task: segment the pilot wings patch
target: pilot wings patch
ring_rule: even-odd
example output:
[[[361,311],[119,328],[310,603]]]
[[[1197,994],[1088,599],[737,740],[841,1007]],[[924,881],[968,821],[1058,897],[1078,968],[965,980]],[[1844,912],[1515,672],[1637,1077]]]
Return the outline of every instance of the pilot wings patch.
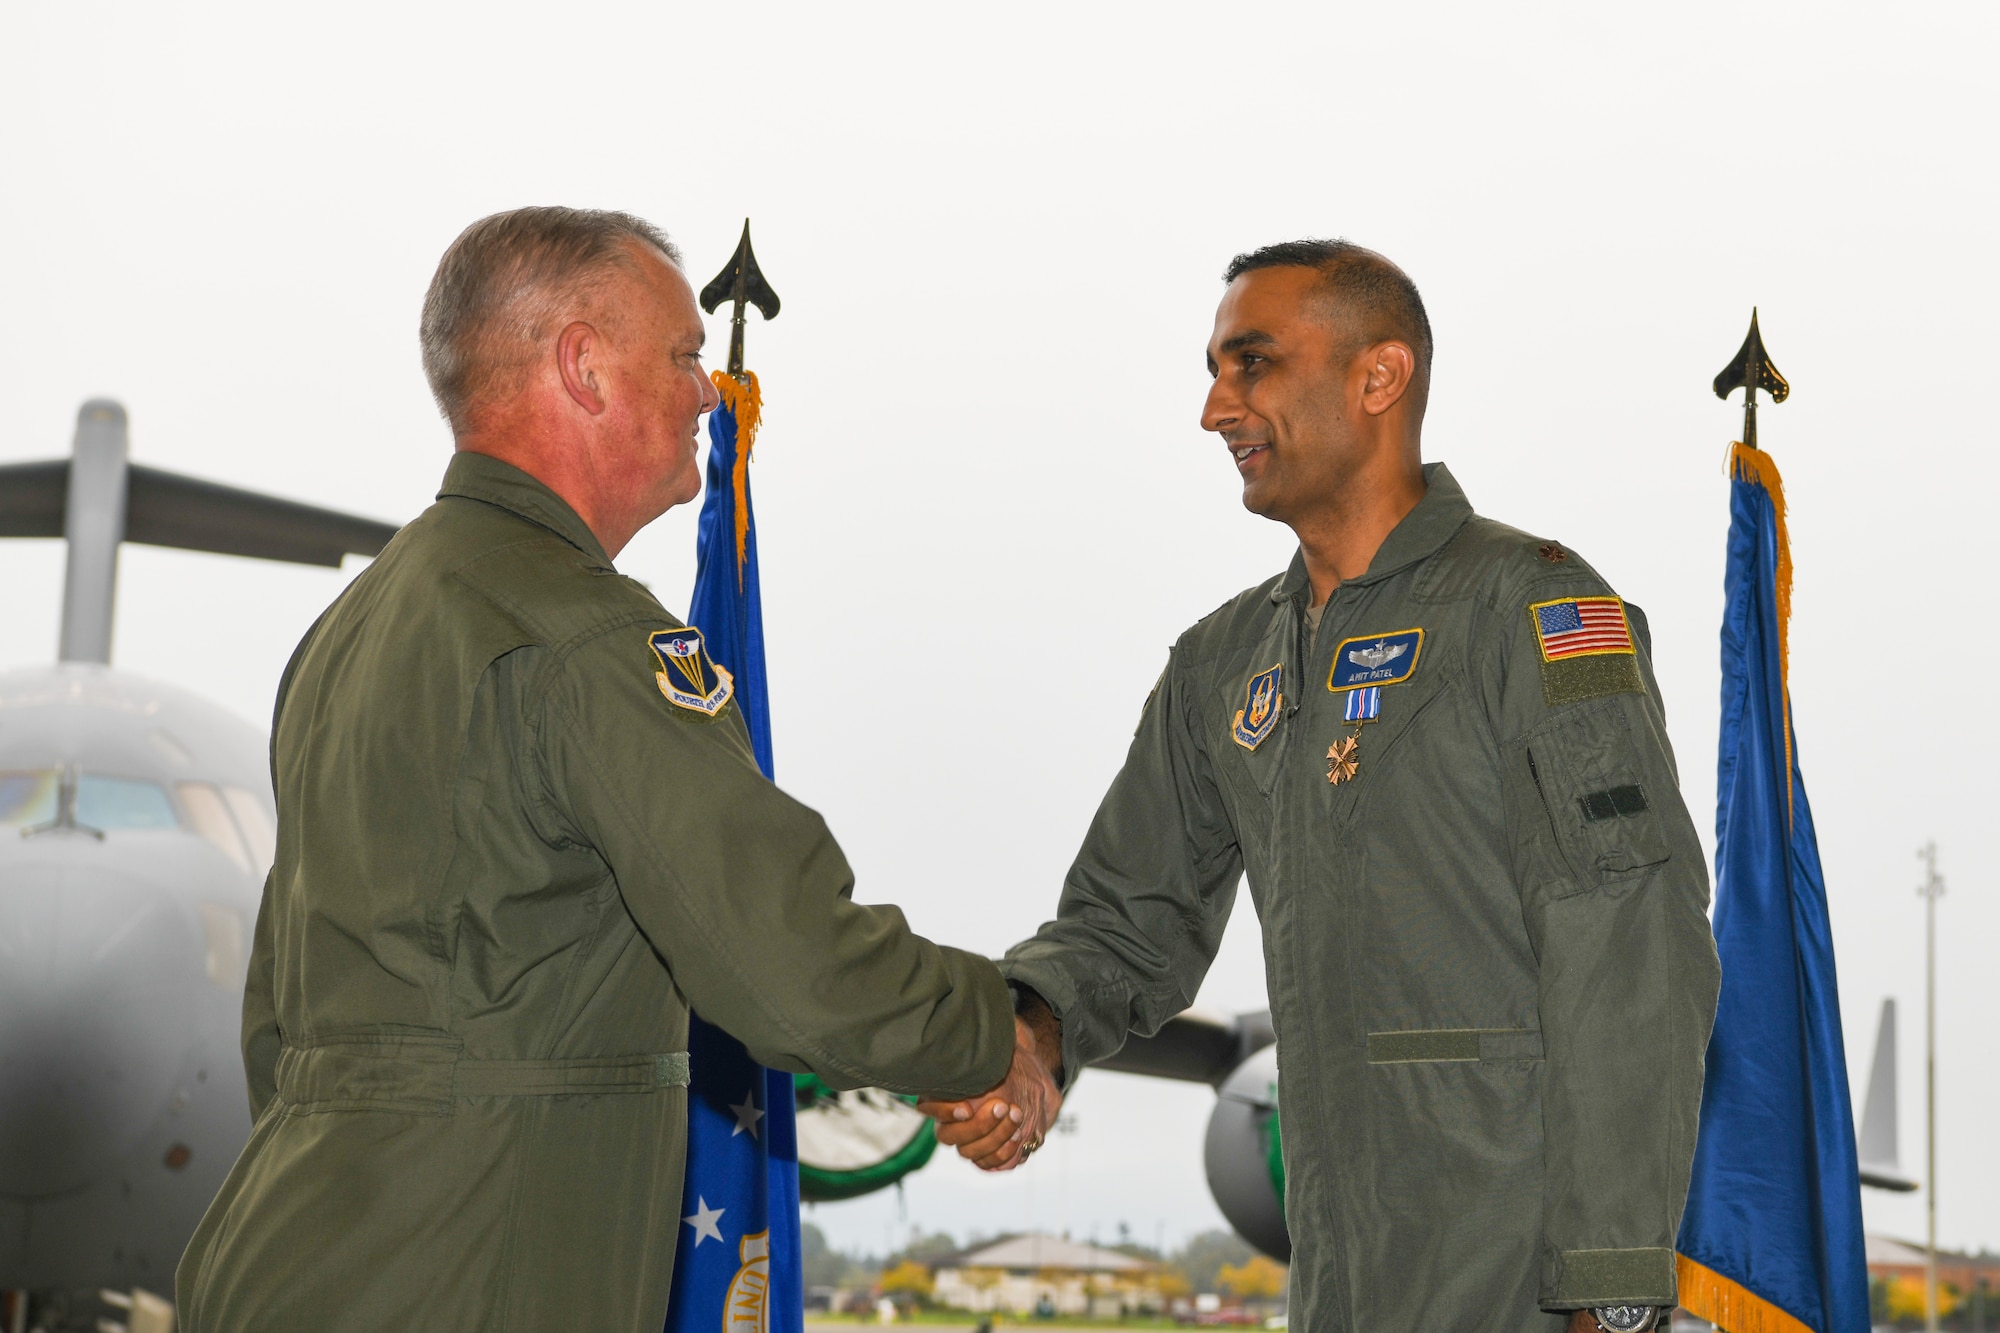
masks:
[[[659,666],[655,679],[662,694],[676,706],[711,717],[717,715],[733,695],[733,676],[707,656],[700,630],[688,627],[656,632],[650,636],[649,642]]]
[[[1419,627],[1385,634],[1362,635],[1342,640],[1336,648],[1327,688],[1333,693],[1406,681],[1414,674],[1423,646],[1425,631]]]

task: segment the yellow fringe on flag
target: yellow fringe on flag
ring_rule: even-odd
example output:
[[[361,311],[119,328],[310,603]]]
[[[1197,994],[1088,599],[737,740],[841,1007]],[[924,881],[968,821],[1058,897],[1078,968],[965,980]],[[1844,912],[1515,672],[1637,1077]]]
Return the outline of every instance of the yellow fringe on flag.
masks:
[[[1679,1305],[1728,1333],[1815,1333],[1809,1326],[1774,1304],[1748,1291],[1739,1284],[1684,1256],[1676,1254]]]
[[[742,382],[722,369],[712,372],[712,379],[724,403],[731,411],[737,424],[736,447],[731,479],[734,501],[734,525],[739,587],[741,591],[744,566],[747,560],[747,538],[750,515],[747,491],[748,468],[761,418],[761,394],[756,374],[745,371]]]
[[[1781,477],[1775,461],[1766,452],[1734,442],[1730,450],[1729,469],[1732,478],[1761,486],[1770,498],[1775,516],[1777,559],[1776,582],[1776,609],[1778,626],[1789,822],[1793,804],[1793,750],[1789,690],[1789,624],[1793,584],[1793,569],[1786,522],[1786,505]]]

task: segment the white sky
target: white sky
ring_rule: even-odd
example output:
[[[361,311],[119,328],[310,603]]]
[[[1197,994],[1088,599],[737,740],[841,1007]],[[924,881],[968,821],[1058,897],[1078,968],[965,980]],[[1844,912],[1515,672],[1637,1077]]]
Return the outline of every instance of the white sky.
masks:
[[[1935,836],[1951,891],[1940,906],[1940,1239],[2000,1248],[2000,1001],[1995,994],[1994,631],[1975,595],[1990,561],[1995,279],[1991,5],[1581,5],[519,5],[464,5],[15,5],[0,27],[0,462],[62,455],[86,396],[128,404],[135,460],[400,522],[427,504],[448,454],[415,354],[417,305],[439,252],[469,220],[526,202],[627,207],[667,227],[702,282],[723,264],[746,213],[784,314],[749,337],[769,403],[756,475],[780,781],[826,813],[874,901],[893,900],[938,939],[996,953],[1042,920],[1170,642],[1189,623],[1288,559],[1289,534],[1242,512],[1227,455],[1198,425],[1204,337],[1231,253],[1300,234],[1344,234],[1397,258],[1424,289],[1439,342],[1426,457],[1447,460],[1483,512],[1572,545],[1649,612],[1689,806],[1711,827],[1726,446],[1740,419],[1707,385],[1739,344],[1753,302],[1794,397],[1761,415],[1794,505],[1794,705],[1832,899],[1851,1066],[1864,1070],[1882,997],[1902,1001],[1903,1163],[1921,1169],[1923,941],[1914,848]],[[894,1195],[816,1210],[835,1242],[881,1249],[910,1224],[987,1233],[1032,1224],[1169,1242],[1219,1220],[1200,1176],[1208,1091],[1094,1074],[1071,1102],[1080,1128],[1025,1172],[995,1180],[942,1160]],[[120,663],[197,689],[263,723],[285,656],[345,574],[128,546],[115,651]],[[59,544],[21,541],[0,550],[0,666],[45,660],[56,643]],[[657,522],[619,562],[681,608],[692,578],[693,506]],[[1264,1003],[1254,919],[1241,913],[1202,1000],[1229,1009]],[[1921,1237],[1922,1198],[1868,1194],[1870,1228]]]

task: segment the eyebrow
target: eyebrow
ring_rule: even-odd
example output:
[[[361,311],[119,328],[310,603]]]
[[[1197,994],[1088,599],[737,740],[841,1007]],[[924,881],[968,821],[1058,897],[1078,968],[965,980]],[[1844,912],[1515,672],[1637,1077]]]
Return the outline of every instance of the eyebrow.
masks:
[[[1226,354],[1254,347],[1263,347],[1275,345],[1276,340],[1273,336],[1259,330],[1249,330],[1233,336],[1222,343],[1219,349],[1222,353]]]

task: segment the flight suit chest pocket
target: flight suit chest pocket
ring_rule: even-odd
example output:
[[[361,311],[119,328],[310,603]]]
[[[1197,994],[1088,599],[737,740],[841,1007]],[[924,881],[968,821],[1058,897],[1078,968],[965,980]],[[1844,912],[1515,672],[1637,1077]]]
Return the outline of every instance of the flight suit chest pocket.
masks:
[[[1528,743],[1529,770],[1562,848],[1585,885],[1628,877],[1667,860],[1670,853],[1657,802],[1671,797],[1671,776],[1641,758],[1647,751],[1635,742],[1626,710],[1615,700],[1593,708],[1581,708],[1561,717]]]

